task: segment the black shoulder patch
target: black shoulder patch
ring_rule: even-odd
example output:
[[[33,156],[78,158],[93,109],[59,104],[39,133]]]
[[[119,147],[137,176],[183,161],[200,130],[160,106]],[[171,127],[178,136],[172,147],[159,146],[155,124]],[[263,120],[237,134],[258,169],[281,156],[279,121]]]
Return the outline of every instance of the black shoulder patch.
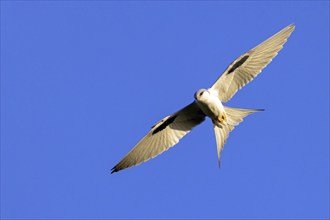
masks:
[[[249,55],[246,55],[243,57],[238,61],[234,64],[228,72],[227,74],[233,73],[232,72],[243,64],[249,57]]]
[[[169,125],[176,119],[177,115],[173,115],[175,116],[172,116],[167,119],[155,129],[152,133],[152,135],[153,135],[164,129]]]

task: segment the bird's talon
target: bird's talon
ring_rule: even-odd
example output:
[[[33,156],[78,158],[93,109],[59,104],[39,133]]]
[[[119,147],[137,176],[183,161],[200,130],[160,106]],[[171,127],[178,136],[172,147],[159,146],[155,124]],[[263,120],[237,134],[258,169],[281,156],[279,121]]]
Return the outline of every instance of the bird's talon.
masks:
[[[219,119],[218,117],[218,121],[222,124],[224,124],[224,121],[226,121],[226,115],[223,113],[220,117]]]

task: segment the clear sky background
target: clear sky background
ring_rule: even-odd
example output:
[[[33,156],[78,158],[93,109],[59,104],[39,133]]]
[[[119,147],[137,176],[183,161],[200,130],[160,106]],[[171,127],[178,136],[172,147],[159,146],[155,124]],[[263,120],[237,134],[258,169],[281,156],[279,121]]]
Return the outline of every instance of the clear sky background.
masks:
[[[1,218],[236,218],[329,218],[329,1],[260,2],[194,1],[164,2],[50,1],[1,1]],[[210,120],[196,128],[177,145],[161,155],[141,165],[110,175],[110,170],[148,131],[153,124],[191,102],[196,89],[210,87],[231,61],[291,23],[296,23],[296,29],[282,51],[254,81],[238,92],[228,105],[233,107],[252,108],[265,108],[265,112],[251,115],[231,133],[223,152],[220,170],[217,165],[215,138]]]

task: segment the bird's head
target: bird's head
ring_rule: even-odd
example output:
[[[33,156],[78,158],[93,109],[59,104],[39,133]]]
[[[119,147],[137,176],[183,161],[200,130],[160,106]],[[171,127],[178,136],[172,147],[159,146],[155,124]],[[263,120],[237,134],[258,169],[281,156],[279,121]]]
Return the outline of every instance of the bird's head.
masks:
[[[210,95],[209,94],[208,90],[204,89],[199,89],[194,95],[195,100],[199,100],[206,95]]]

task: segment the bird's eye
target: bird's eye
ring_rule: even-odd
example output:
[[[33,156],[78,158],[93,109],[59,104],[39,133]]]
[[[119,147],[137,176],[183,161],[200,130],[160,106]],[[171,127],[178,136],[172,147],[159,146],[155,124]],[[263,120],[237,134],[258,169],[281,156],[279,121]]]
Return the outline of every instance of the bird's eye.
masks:
[[[200,96],[202,96],[204,92],[203,90],[200,94]]]

